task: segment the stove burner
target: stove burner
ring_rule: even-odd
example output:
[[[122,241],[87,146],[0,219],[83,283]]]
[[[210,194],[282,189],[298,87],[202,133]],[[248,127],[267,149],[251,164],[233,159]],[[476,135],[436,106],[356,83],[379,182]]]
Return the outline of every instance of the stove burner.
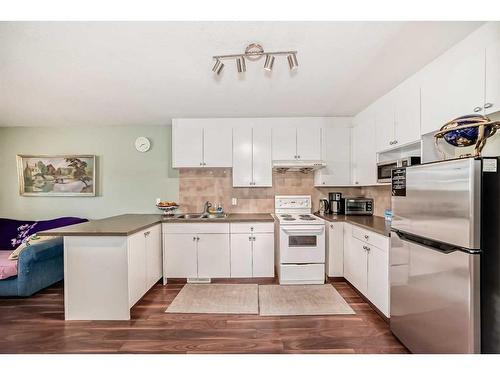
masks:
[[[283,220],[286,221],[292,221],[296,220],[296,219],[290,216],[286,217],[283,217]]]
[[[301,220],[312,221],[317,220],[313,217],[309,216],[301,216]]]
[[[280,217],[287,218],[292,217],[292,215],[288,214],[281,214]]]

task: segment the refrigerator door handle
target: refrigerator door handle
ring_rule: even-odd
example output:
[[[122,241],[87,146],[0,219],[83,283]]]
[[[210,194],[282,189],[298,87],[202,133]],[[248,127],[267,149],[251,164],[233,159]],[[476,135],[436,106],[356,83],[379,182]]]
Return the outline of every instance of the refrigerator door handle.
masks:
[[[433,241],[426,239],[422,239],[417,236],[409,235],[400,231],[394,230],[392,231],[401,239],[407,242],[419,245],[429,249],[435,251],[445,254],[449,254],[456,251],[460,251],[473,254],[480,252],[478,251],[469,249],[465,249]]]

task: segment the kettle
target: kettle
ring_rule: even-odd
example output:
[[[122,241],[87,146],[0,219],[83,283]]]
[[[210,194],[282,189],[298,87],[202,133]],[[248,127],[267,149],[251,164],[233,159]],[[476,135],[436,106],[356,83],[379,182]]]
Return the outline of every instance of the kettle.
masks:
[[[320,199],[319,204],[319,213],[323,215],[330,212],[330,205],[328,200],[326,199]]]

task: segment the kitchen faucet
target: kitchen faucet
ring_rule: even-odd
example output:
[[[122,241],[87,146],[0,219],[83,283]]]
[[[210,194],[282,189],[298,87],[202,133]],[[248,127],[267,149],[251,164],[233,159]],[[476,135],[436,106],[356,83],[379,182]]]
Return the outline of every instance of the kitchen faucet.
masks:
[[[209,201],[206,201],[204,205],[203,214],[208,214],[209,212],[209,208],[213,206],[212,205]]]

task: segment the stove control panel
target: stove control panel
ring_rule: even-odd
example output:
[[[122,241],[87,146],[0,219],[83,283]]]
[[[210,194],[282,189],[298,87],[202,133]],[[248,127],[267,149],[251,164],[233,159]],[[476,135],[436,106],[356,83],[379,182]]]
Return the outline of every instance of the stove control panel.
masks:
[[[297,208],[302,209],[311,209],[311,196],[275,196],[275,209],[293,209]]]

